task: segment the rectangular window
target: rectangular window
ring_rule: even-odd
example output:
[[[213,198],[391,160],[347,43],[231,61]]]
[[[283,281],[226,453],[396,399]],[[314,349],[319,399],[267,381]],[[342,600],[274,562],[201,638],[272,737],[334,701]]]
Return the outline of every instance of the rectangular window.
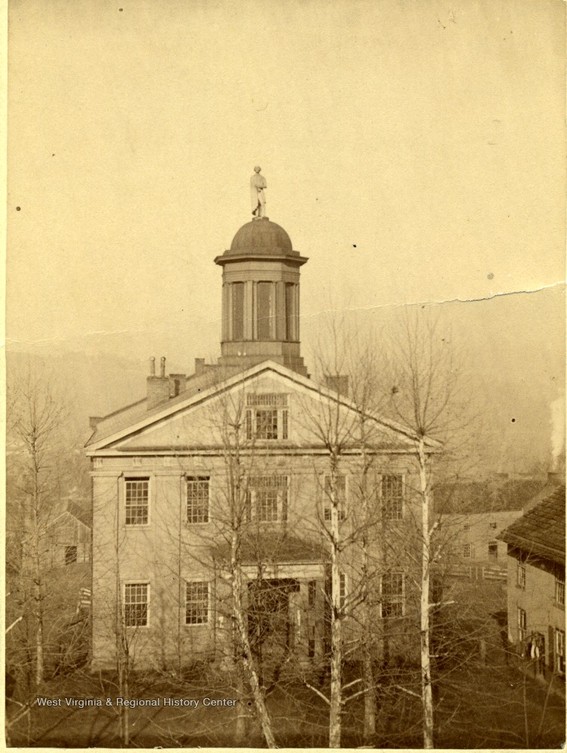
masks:
[[[288,498],[288,476],[267,476],[265,477],[258,477],[250,479],[247,496],[247,516],[249,520],[253,517],[260,522],[275,522],[287,520]]]
[[[275,309],[274,300],[274,295],[275,285],[271,282],[258,282],[256,286],[257,302],[257,327],[256,338],[259,340],[269,340],[274,338]]]
[[[278,411],[275,409],[259,409],[255,411],[255,425],[256,429],[255,434],[256,438],[262,440],[274,440],[278,439]]]
[[[498,558],[498,543],[494,541],[488,543],[488,558],[493,560],[497,560]]]
[[[561,606],[565,606],[565,581],[564,576],[555,577],[555,601],[557,605]]]
[[[232,301],[232,340],[244,340],[244,282],[236,282],[231,285]]]
[[[381,615],[383,618],[392,617],[402,617],[404,614],[404,577],[403,573],[393,573],[384,574],[381,579]]]
[[[399,520],[403,518],[403,479],[401,475],[383,475],[381,481],[381,487],[382,507],[384,519],[389,520]]]
[[[335,489],[332,488],[332,476],[325,476],[324,487],[325,498],[324,501],[324,521],[330,521],[332,517],[331,512],[333,501],[333,497],[335,497],[335,502],[338,509],[339,520],[342,521],[346,518],[346,476],[342,475],[337,475],[335,481]]]
[[[288,439],[288,413],[287,409],[279,411],[279,417],[281,425],[280,432],[282,439]]]
[[[124,623],[126,627],[143,627],[149,624],[149,583],[126,583],[124,587]]]
[[[554,641],[555,643],[555,665],[558,673],[565,675],[565,633],[563,630],[555,629]]]
[[[517,575],[516,584],[520,589],[525,589],[526,585],[526,569],[524,565],[518,562],[517,567]]]
[[[209,487],[210,479],[207,477],[187,477],[187,524],[200,524],[209,522]]]
[[[142,478],[128,479],[125,479],[125,523],[132,526],[139,525],[144,525],[148,523],[149,515],[149,478]]]
[[[74,546],[65,546],[65,565],[69,565],[77,562],[77,546],[73,545]]]
[[[472,556],[472,548],[470,543],[465,543],[463,546],[463,551],[462,556],[465,558],[471,558]]]
[[[287,394],[248,394],[247,399],[246,424],[246,433],[247,439],[270,440],[284,440],[288,438],[288,417]]]
[[[517,618],[518,638],[519,642],[524,642],[526,638],[527,634],[527,614],[525,610],[519,607],[517,609]]]
[[[186,625],[203,624],[209,623],[209,583],[202,581],[186,582],[186,598],[185,621]]]
[[[257,517],[259,521],[265,522],[278,521],[278,490],[274,488],[265,488],[257,491]]]

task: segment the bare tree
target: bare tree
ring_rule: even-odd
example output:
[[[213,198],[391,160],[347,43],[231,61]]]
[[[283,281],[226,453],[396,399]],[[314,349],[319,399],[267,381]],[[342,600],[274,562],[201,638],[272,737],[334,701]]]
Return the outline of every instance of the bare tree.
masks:
[[[375,472],[377,451],[383,431],[374,412],[378,404],[377,372],[374,348],[369,343],[360,344],[356,338],[346,338],[340,323],[329,321],[330,346],[327,353],[317,357],[317,369],[327,386],[315,409],[306,402],[303,410],[305,427],[325,450],[326,475],[322,490],[325,502],[324,514],[319,514],[319,525],[327,546],[330,563],[329,617],[330,629],[329,747],[339,747],[341,743],[342,720],[345,704],[364,694],[364,739],[367,744],[372,743],[376,729],[376,683],[374,672],[376,646],[374,642],[375,598],[378,570],[376,551],[376,527],[377,521]],[[343,679],[343,663],[362,648],[362,676],[345,685]],[[351,473],[352,489],[360,505],[360,511],[345,508],[345,472]],[[343,627],[346,617],[359,625],[359,638],[346,647]],[[349,595],[345,593],[345,570],[351,568],[353,576]],[[357,689],[348,696],[344,692],[354,685]]]
[[[249,472],[250,445],[254,440],[253,432],[247,430],[246,422],[247,418],[244,396],[237,394],[236,398],[229,396],[222,402],[222,413],[220,425],[221,444],[226,476],[225,481],[225,499],[228,515],[229,557],[229,574],[231,590],[232,617],[237,650],[243,672],[250,687],[257,715],[267,747],[275,748],[276,744],[271,722],[266,705],[265,693],[260,683],[259,670],[250,642],[247,623],[245,603],[245,588],[242,567],[242,554],[243,534],[246,526],[249,497]]]
[[[395,417],[414,434],[414,454],[419,476],[418,492],[421,504],[420,536],[421,540],[421,574],[419,588],[421,691],[423,714],[423,748],[434,748],[433,692],[431,666],[431,587],[432,567],[438,555],[435,549],[434,536],[437,525],[433,518],[432,477],[432,451],[431,440],[445,442],[451,434],[454,441],[465,430],[465,423],[459,369],[455,361],[455,354],[448,338],[442,336],[438,320],[417,314],[405,316],[401,333],[391,340],[391,378],[390,401]]]
[[[253,643],[249,622],[251,608],[248,570],[251,540],[255,542],[251,512],[251,491],[253,487],[256,463],[255,438],[247,421],[246,392],[238,389],[220,396],[202,414],[199,430],[209,441],[209,453],[199,460],[199,476],[195,478],[194,466],[183,457],[176,458],[183,475],[190,478],[189,484],[205,484],[206,507],[189,517],[182,509],[175,522],[166,532],[175,553],[170,562],[170,571],[181,585],[185,569],[192,563],[214,583],[214,626],[219,638],[214,647],[215,659],[224,669],[224,682],[228,674],[233,676],[235,691],[239,700],[236,712],[235,739],[242,744],[247,736],[246,721],[252,712],[258,723],[267,747],[277,747],[268,710],[261,657]],[[257,583],[262,580],[265,563],[261,545],[257,542],[254,553],[256,559]],[[214,494],[208,507],[209,477],[214,477]],[[181,667],[182,638],[179,634],[177,650],[179,671]],[[180,610],[183,599],[180,590],[178,604]],[[206,526],[192,525],[205,522]],[[178,625],[183,623],[179,614]]]
[[[61,431],[65,416],[63,405],[55,396],[47,379],[29,372],[10,385],[8,427],[8,459],[10,482],[10,498],[7,506],[9,553],[12,557],[12,573],[17,571],[23,621],[27,624],[33,641],[33,681],[36,688],[42,683],[45,673],[45,629],[46,565],[47,531],[50,524],[61,510],[57,461],[62,446]],[[18,545],[10,534],[18,529]]]

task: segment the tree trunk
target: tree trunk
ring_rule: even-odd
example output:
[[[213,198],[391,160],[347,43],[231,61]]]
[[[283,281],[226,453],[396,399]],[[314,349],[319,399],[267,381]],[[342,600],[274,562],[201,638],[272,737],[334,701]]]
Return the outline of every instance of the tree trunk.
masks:
[[[44,665],[43,642],[43,622],[41,613],[37,615],[36,634],[36,669],[35,678],[36,686],[38,686],[42,683],[44,675]]]
[[[125,698],[129,698],[129,671],[128,656],[120,658],[119,673],[119,692],[121,697]],[[127,705],[121,705],[119,713],[119,727],[121,743],[125,746],[129,746],[129,710]]]
[[[238,702],[238,705],[236,709],[235,730],[235,735],[234,742],[239,746],[243,746],[246,740],[247,723],[247,711],[244,705],[245,695],[245,687],[242,675],[240,662],[236,662],[236,686]]]
[[[243,595],[242,572],[236,556],[238,540],[237,532],[233,531],[231,543],[231,576],[233,611],[237,632],[237,636],[240,647],[240,660],[251,689],[257,716],[268,748],[275,748],[276,744],[263,693],[259,682],[258,673],[255,667],[250,644],[244,612],[243,601]]]
[[[420,491],[422,507],[422,546],[420,612],[421,682],[422,692],[423,722],[423,748],[434,748],[433,737],[434,724],[433,719],[433,700],[431,674],[430,641],[430,549],[431,542],[430,523],[430,493],[426,455],[423,438],[421,436],[418,443],[418,453],[420,484]]]
[[[376,702],[375,681],[373,669],[373,655],[372,646],[368,632],[371,628],[369,622],[366,622],[365,629],[366,631],[363,664],[363,679],[366,692],[364,696],[364,720],[363,739],[365,745],[370,745],[374,743],[376,728]]]
[[[117,505],[115,515],[115,626],[116,656],[118,680],[118,694],[123,698],[129,698],[129,647],[124,615],[124,609],[122,599],[122,590],[120,560],[120,511]],[[129,745],[129,712],[128,707],[122,704],[119,708],[118,724],[119,730],[119,737],[124,747]]]
[[[341,693],[342,689],[341,674],[341,644],[342,640],[341,629],[341,621],[336,617],[332,617],[331,630],[331,652],[330,673],[331,677],[330,686],[330,709],[329,732],[329,748],[339,748],[341,745]],[[333,613],[335,609],[335,602],[333,597]],[[332,586],[334,583],[334,577],[332,576]]]
[[[35,624],[35,683],[37,688],[43,682],[44,672],[43,621],[42,565],[40,554],[40,526],[39,509],[40,505],[39,470],[35,454],[33,460],[33,493],[32,528],[31,537],[33,544],[32,558],[33,562],[33,571],[32,575],[34,600],[35,604],[34,612]]]
[[[331,649],[330,672],[330,706],[329,729],[329,748],[337,748],[341,746],[342,677],[342,623],[340,617],[341,606],[340,601],[339,522],[339,499],[338,499],[336,462],[332,462],[331,472],[331,487],[330,492],[331,500]]]
[[[372,513],[369,503],[369,494],[367,474],[369,469],[365,446],[366,433],[363,420],[362,419],[363,454],[363,473],[361,489],[362,494],[363,520],[362,546],[363,562],[362,566],[363,614],[363,680],[365,692],[364,700],[363,740],[365,745],[373,745],[376,729],[376,701],[375,680],[373,668],[375,658],[374,651],[372,611],[370,606],[371,574],[370,547],[370,533],[369,528],[372,523],[371,517]]]

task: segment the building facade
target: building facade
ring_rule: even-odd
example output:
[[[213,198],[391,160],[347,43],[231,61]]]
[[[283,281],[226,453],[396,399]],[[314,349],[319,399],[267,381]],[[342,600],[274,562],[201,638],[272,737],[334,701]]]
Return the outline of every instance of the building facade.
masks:
[[[363,603],[372,608],[377,628],[377,643],[405,656],[418,643],[408,626],[416,624],[419,596],[411,589],[415,550],[409,544],[419,517],[416,509],[415,436],[373,414],[344,395],[345,380],[335,378],[323,387],[310,379],[299,350],[299,268],[308,260],[294,250],[285,230],[263,217],[240,228],[229,250],[215,260],[223,269],[221,358],[214,365],[197,358],[194,375],[166,374],[165,359],[147,378],[147,397],[93,423],[94,432],[87,445],[93,480],[93,668],[114,667],[118,630],[127,636],[132,667],[184,666],[200,659],[231,662],[233,586],[235,567],[243,581],[248,634],[256,652],[298,664],[322,660],[328,647],[329,586],[329,543],[332,505],[339,509],[341,545],[341,607],[344,611],[346,635],[355,641],[360,630],[356,615]]]
[[[522,515],[521,510],[510,511],[470,512],[457,514],[453,513],[442,515],[443,526],[452,533],[450,546],[455,558],[464,564],[484,564],[488,565],[506,567],[507,548],[505,543],[498,538],[504,529]]]
[[[565,672],[565,486],[558,486],[501,534],[501,538],[508,546],[508,624],[509,638],[523,657],[532,664],[535,674],[554,674],[564,678]]]

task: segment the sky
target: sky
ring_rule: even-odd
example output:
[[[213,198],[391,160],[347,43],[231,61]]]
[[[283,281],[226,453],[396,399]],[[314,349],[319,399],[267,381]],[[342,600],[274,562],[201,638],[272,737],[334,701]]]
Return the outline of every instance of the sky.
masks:
[[[368,316],[383,309],[422,302],[479,301],[510,293],[510,307],[494,306],[492,318],[473,303],[466,306],[479,350],[501,351],[514,350],[510,368],[517,368],[527,347],[534,355],[526,380],[544,357],[563,361],[563,296],[555,294],[565,280],[565,4],[560,0],[272,0],[266,2],[200,0],[9,0],[7,335],[9,348],[119,353],[139,360],[165,352],[175,360],[217,353],[220,330],[220,268],[212,263],[250,216],[248,181],[257,163],[267,179],[267,215],[287,230],[295,248],[310,259],[302,271],[301,305],[305,332],[312,332],[322,312],[349,310]],[[546,304],[512,302],[540,289]]]
[[[211,262],[250,217],[248,178],[258,163],[267,179],[268,216],[287,229],[296,248],[312,260],[302,285],[303,314],[308,316],[329,305],[366,308],[410,302],[476,298],[552,285],[564,280],[564,3],[554,0],[468,0],[455,3],[379,1],[198,2],[165,0],[11,0],[9,7],[9,151],[8,338],[29,342],[175,325],[196,315],[218,322],[220,269]]]

